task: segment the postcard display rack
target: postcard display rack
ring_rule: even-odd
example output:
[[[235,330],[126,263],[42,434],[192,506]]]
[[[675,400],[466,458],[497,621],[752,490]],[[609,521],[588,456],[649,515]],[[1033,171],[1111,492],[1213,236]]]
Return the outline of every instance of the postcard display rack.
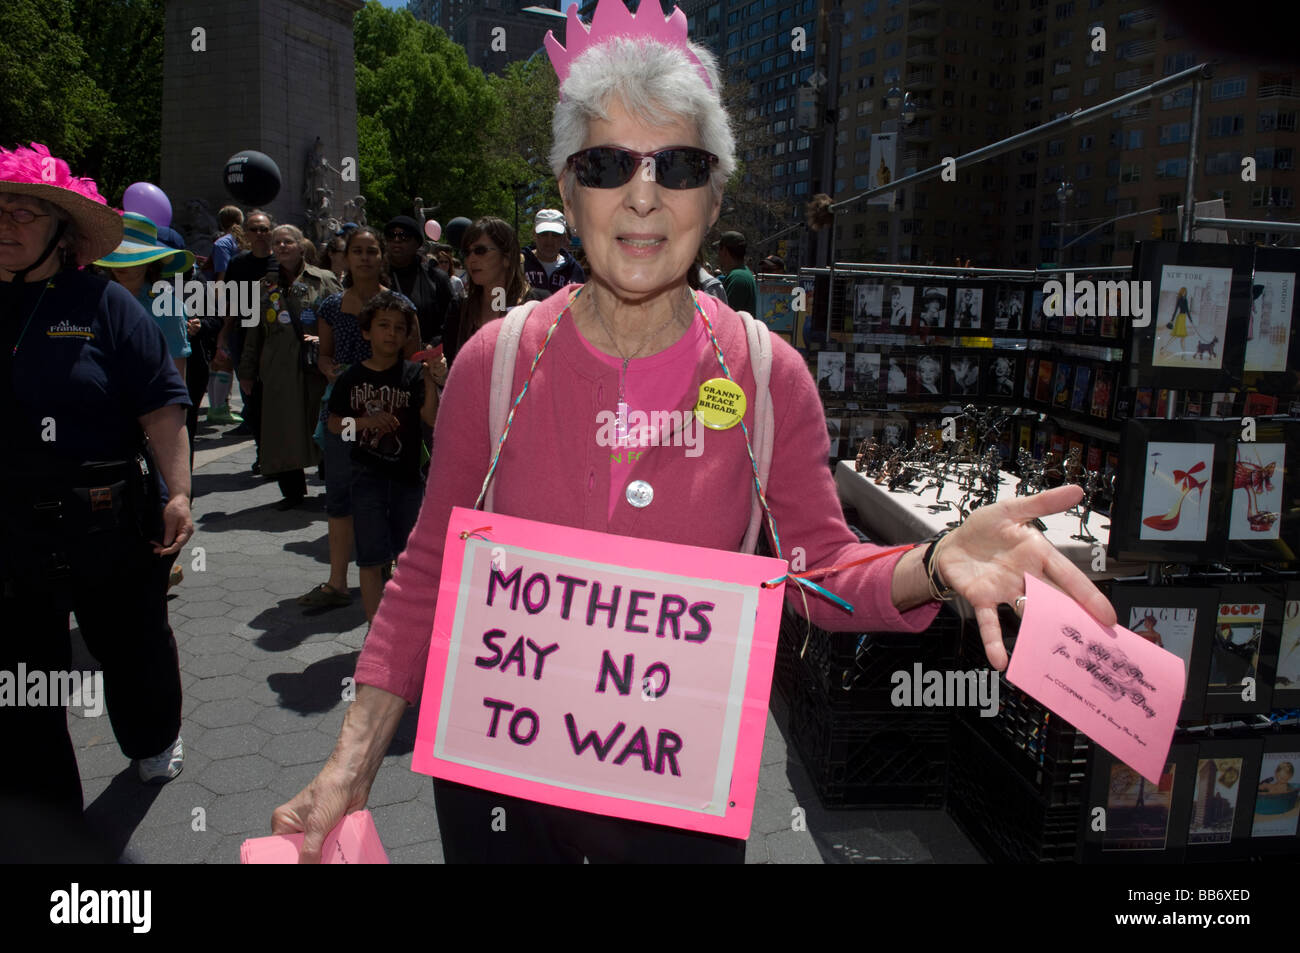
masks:
[[[1014,415],[1000,436],[999,455],[1010,469],[1021,446],[1040,459],[1051,450],[1062,461],[1074,450],[1090,472],[1112,472],[1117,464],[1120,435],[1115,416],[1116,372],[1122,357],[1122,321],[1112,316],[1046,315],[1042,279],[962,277],[960,270],[946,277],[903,275],[892,277],[850,272],[836,274],[825,319],[807,321],[799,340],[825,404],[832,461],[851,457],[866,439],[891,447],[923,442],[927,434],[940,435],[944,418],[972,404]]]
[[[930,784],[895,803],[946,807],[988,857],[994,860],[1127,862],[1266,857],[1298,850],[1300,735],[1294,709],[1300,702],[1300,584],[1295,577],[1300,518],[1300,423],[1296,407],[1300,330],[1292,328],[1300,250],[1149,242],[1139,247],[1130,280],[1151,282],[1149,323],[1108,315],[1046,315],[1042,283],[851,276],[834,289],[829,326],[820,335],[806,324],[802,341],[827,408],[832,457],[848,455],[872,438],[883,447],[937,437],[942,418],[969,407],[1009,414],[997,446],[1003,461],[1074,457],[1099,478],[1094,509],[1111,512],[1109,559],[1148,564],[1147,575],[1105,584],[1123,624],[1182,657],[1189,673],[1179,732],[1159,785],[1145,780],[1005,681],[994,718],[963,711],[941,725],[914,725],[912,711],[886,713],[878,702],[897,661],[922,659],[926,666],[986,667],[979,641],[948,615],[943,639],[916,645],[825,633],[791,617],[784,628],[776,684],[790,701],[792,733],[827,806],[882,806],[890,802],[877,767],[897,762],[864,744],[891,723],[919,754],[909,767]],[[1106,808],[1106,831],[1096,830],[1094,806]],[[1014,645],[1015,616],[1003,621]]]
[[[1154,304],[1149,325],[1132,328],[1118,401],[1123,428],[1108,554],[1113,558],[1148,562],[1147,578],[1112,583],[1110,595],[1122,624],[1184,659],[1188,679],[1175,743],[1157,784],[1094,748],[1087,803],[1105,809],[1105,831],[1081,825],[1082,856],[1089,861],[1118,862],[1294,857],[1300,848],[1296,822],[1300,819],[1300,734],[1296,710],[1300,703],[1300,429],[1300,336],[1294,307],[1300,250],[1154,241],[1139,246],[1133,269],[1135,281],[1150,282]]]

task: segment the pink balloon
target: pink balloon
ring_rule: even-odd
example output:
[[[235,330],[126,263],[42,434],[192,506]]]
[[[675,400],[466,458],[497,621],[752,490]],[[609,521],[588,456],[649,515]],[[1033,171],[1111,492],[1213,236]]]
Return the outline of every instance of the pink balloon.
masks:
[[[171,204],[165,193],[156,185],[146,182],[136,182],[129,186],[124,193],[123,202],[124,210],[146,216],[160,229],[169,227],[172,216]]]
[[[442,229],[441,225],[435,220],[427,220],[424,226],[424,231],[427,237],[434,242],[438,241],[441,235]]]

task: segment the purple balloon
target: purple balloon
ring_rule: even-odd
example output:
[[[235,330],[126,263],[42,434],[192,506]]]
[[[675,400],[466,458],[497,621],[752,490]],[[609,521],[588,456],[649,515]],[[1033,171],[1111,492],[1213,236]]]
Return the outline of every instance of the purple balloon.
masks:
[[[172,216],[171,204],[166,194],[156,185],[146,182],[136,182],[129,186],[124,193],[123,202],[123,211],[134,212],[147,217],[160,229],[169,227]]]

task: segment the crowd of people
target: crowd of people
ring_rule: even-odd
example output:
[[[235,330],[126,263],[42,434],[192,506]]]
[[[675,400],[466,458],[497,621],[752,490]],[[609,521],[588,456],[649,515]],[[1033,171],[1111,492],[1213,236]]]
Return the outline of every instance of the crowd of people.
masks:
[[[197,260],[178,233],[136,213],[118,214],[85,179],[36,145],[0,151],[0,325],[4,332],[0,396],[19,424],[15,452],[1,472],[9,494],[0,523],[6,542],[0,564],[7,618],[29,621],[30,638],[7,646],[0,667],[67,669],[69,611],[104,671],[114,734],[144,783],[165,783],[184,768],[180,675],[165,593],[184,579],[176,556],[193,533],[191,476],[200,421],[255,441],[252,475],[277,482],[285,510],[307,499],[307,469],[321,468],[331,564],[328,577],[297,600],[306,610],[350,605],[348,569],[357,563],[366,618],[374,620],[385,586],[417,520],[429,470],[439,397],[456,356],[480,328],[510,308],[586,281],[584,254],[572,245],[564,212],[545,208],[534,218],[532,247],[521,248],[514,229],[498,218],[480,218],[452,245],[425,241],[422,222],[398,215],[380,229],[348,222],[320,246],[262,209],[221,208],[211,255]],[[40,817],[56,827],[82,807],[80,782],[61,708],[3,709],[34,770],[0,784],[0,801],[19,808],[9,819]],[[104,544],[105,519],[91,517],[51,538],[34,514],[55,500],[61,505],[106,477],[118,478],[113,548]],[[189,313],[170,280],[174,278],[255,283],[255,320],[247,327],[238,314]],[[727,232],[718,253],[729,269],[720,279],[698,259],[697,281],[707,292],[753,304],[754,274],[744,266],[744,237]],[[63,429],[56,441],[41,441],[38,424],[54,413]],[[46,373],[66,363],[68,380],[61,392]],[[97,540],[98,549],[69,543],[70,536]],[[78,349],[55,344],[62,336],[85,344]],[[242,398],[242,414],[230,406],[235,387]],[[87,470],[117,460],[112,472]],[[49,180],[47,156],[61,173]]]

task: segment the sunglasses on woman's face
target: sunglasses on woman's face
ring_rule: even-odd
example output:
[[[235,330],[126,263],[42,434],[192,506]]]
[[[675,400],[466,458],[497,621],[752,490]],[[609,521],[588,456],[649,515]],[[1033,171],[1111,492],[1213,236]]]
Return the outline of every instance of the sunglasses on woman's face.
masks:
[[[466,257],[475,256],[483,256],[498,250],[491,246],[480,244],[471,247],[466,250]]]
[[[698,188],[708,183],[713,168],[718,162],[718,156],[702,149],[691,147],[674,147],[647,154],[614,147],[595,147],[575,153],[568,158],[567,164],[573,166],[578,184],[591,188],[610,189],[625,186],[640,169],[650,170],[650,163],[646,160],[652,160],[656,181],[665,188],[680,190]]]

